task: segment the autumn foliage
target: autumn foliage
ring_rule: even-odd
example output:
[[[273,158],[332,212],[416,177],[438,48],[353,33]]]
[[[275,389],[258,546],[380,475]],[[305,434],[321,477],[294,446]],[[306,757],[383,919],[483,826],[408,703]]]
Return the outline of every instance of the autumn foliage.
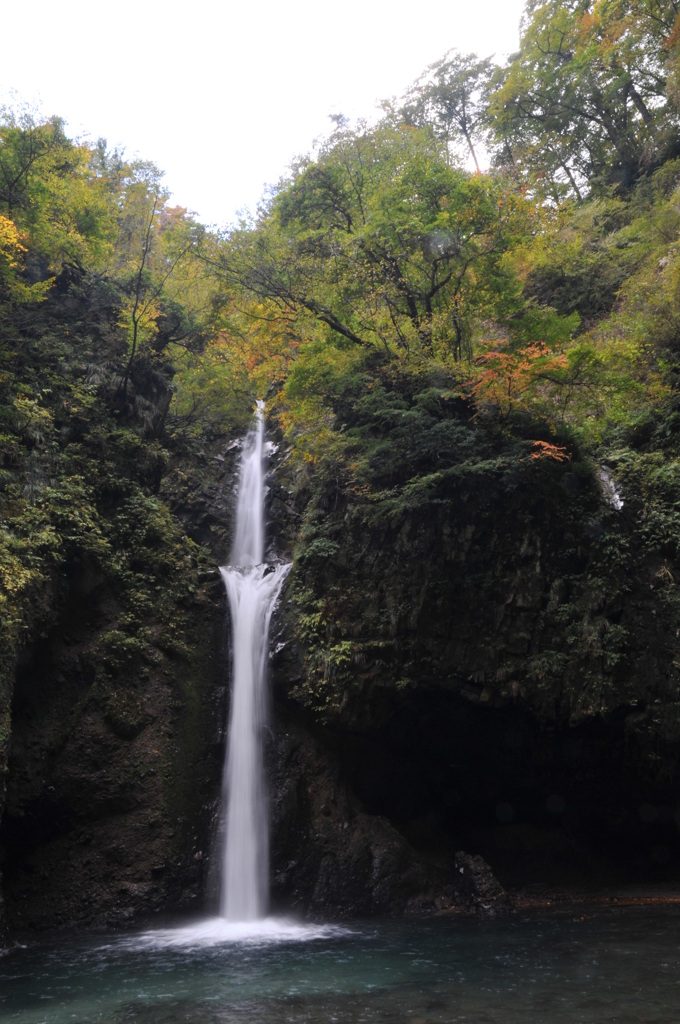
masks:
[[[532,343],[521,349],[513,349],[506,338],[498,342],[488,343],[486,349],[477,358],[480,374],[472,390],[479,409],[492,408],[502,419],[517,410],[534,410],[545,400],[551,389],[558,381],[560,372],[567,367],[566,355],[553,353],[543,342]]]

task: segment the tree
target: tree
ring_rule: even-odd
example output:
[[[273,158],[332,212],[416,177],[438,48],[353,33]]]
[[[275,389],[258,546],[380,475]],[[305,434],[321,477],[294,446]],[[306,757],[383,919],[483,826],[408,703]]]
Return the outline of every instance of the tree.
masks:
[[[215,312],[212,303],[219,284],[196,257],[206,233],[183,208],[170,206],[160,171],[151,163],[125,161],[119,152],[108,153],[104,139],[92,146],[75,144],[65,136],[59,118],[41,119],[29,110],[0,111],[0,303],[9,333],[11,308],[49,296],[68,319],[73,304],[86,319],[77,329],[51,332],[45,328],[51,314],[38,308],[22,313],[24,329],[29,318],[32,336],[46,366],[48,359],[68,359],[78,346],[78,358],[93,367],[100,381],[107,380],[119,397],[125,396],[134,373],[135,399],[148,398],[148,414],[160,426],[171,399],[170,381],[175,369],[166,354],[173,347],[202,348],[213,335]]]
[[[142,345],[158,354],[171,343],[178,344],[185,341],[196,325],[191,323],[191,317],[175,299],[173,285],[180,269],[184,269],[196,251],[204,232],[183,209],[168,207],[169,193],[161,186],[161,174],[154,165],[138,162],[131,165],[124,183],[113,267],[121,294],[120,323],[127,333],[127,361],[120,383],[120,393],[126,393],[132,370]]]
[[[506,340],[487,344],[486,350],[476,358],[481,368],[472,392],[480,408],[492,408],[502,420],[518,411],[543,411],[545,395],[558,380],[561,372],[567,365],[566,356],[551,351],[545,344],[535,342],[520,348],[512,348]]]
[[[666,95],[667,38],[677,14],[675,0],[550,0],[528,4],[520,52],[496,76],[495,88],[490,98],[489,114],[499,149],[498,162],[511,162],[518,170],[546,183],[546,190],[557,203],[569,194],[580,199],[589,192],[613,186],[627,192],[644,172],[663,158],[679,121]]]
[[[301,334],[323,328],[340,343],[382,347],[387,353],[419,351],[451,353],[457,360],[468,354],[472,325],[481,308],[498,313],[513,300],[512,278],[504,259],[526,222],[527,208],[521,195],[498,178],[470,174],[450,166],[443,146],[426,131],[383,123],[376,127],[339,125],[314,162],[303,162],[288,182],[283,183],[255,230],[237,231],[224,240],[219,262],[225,278],[251,295],[275,303],[281,316],[297,323]]]
[[[455,154],[460,148],[461,138],[479,174],[480,167],[475,146],[480,138],[486,110],[485,91],[491,78],[493,63],[490,58],[481,60],[474,54],[463,55],[455,50],[450,50],[437,62],[429,66],[407,93],[401,112],[407,123],[420,127],[429,126],[437,138],[444,142],[448,150]]]
[[[83,270],[105,261],[110,254],[115,224],[115,201],[106,179],[93,174],[94,152],[84,145],[76,145],[64,135],[63,121],[55,117],[45,119],[26,108],[15,110],[3,106],[0,110],[0,210],[22,230],[30,235],[31,271],[34,278],[58,274],[65,265]]]
[[[32,206],[34,198],[34,187],[45,174],[45,168],[56,156],[65,157],[73,147],[65,135],[63,119],[55,117],[40,122],[27,107],[16,111],[3,105],[0,109],[0,202],[9,217],[13,218],[18,211],[26,211]]]
[[[22,279],[23,264],[27,250],[13,221],[0,214],[0,307],[7,302],[18,304],[29,302],[40,301],[45,298],[50,282],[40,282],[29,284]]]

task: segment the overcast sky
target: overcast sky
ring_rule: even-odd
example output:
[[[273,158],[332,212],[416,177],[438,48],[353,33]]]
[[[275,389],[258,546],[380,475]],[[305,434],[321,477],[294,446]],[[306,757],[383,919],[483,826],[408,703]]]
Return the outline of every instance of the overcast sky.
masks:
[[[195,211],[203,222],[222,225],[234,219],[238,209],[254,208],[266,184],[276,182],[296,155],[309,152],[314,139],[330,130],[329,113],[371,117],[379,100],[400,94],[429,65],[451,48],[499,59],[516,49],[523,0],[337,0],[333,3],[308,0],[209,3],[204,0],[185,0],[181,7],[147,0],[104,2],[96,0],[35,0],[5,5],[2,15],[3,52],[0,67],[0,104],[14,99],[38,103],[43,113],[64,116],[71,136],[103,137],[132,156],[153,160],[163,171],[174,201]]]

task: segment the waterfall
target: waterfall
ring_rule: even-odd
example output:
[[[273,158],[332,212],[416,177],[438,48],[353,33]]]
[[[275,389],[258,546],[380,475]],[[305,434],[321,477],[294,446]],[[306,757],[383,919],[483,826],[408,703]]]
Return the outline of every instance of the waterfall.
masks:
[[[269,628],[272,612],[290,565],[269,565],[264,562],[264,506],[265,486],[263,461],[264,431],[263,403],[258,403],[255,425],[245,440],[240,467],[235,534],[230,565],[220,569],[226,587],[232,623],[232,680],[226,756],[223,777],[223,798],[220,915],[231,923],[263,919],[267,911],[269,864],[268,818],[263,756],[263,736],[267,722],[267,701],[266,684]]]

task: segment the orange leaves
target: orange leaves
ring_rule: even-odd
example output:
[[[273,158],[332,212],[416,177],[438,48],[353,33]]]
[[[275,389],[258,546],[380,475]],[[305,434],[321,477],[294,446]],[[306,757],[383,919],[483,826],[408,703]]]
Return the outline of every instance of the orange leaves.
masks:
[[[532,442],[533,450],[530,457],[534,460],[549,458],[559,461],[566,461],[570,459],[570,455],[565,447],[540,440],[536,440]]]
[[[511,350],[507,340],[489,343],[489,349],[477,358],[477,363],[483,368],[473,388],[473,394],[479,407],[493,407],[502,418],[519,409],[530,410],[542,401],[559,373],[568,364],[564,354],[555,354],[542,342],[532,343],[521,349]]]
[[[525,412],[545,419],[549,419],[551,391],[559,387],[561,373],[567,366],[566,355],[554,353],[544,342],[532,343],[521,349],[511,350],[506,339],[488,344],[488,350],[477,358],[481,371],[472,391],[479,410],[496,413],[502,420],[514,412]],[[570,456],[566,448],[543,440],[531,441],[532,451],[530,456],[531,460],[550,459],[561,461],[569,460]]]
[[[672,30],[664,42],[664,48],[668,50],[672,49],[680,44],[680,12],[676,18]]]

